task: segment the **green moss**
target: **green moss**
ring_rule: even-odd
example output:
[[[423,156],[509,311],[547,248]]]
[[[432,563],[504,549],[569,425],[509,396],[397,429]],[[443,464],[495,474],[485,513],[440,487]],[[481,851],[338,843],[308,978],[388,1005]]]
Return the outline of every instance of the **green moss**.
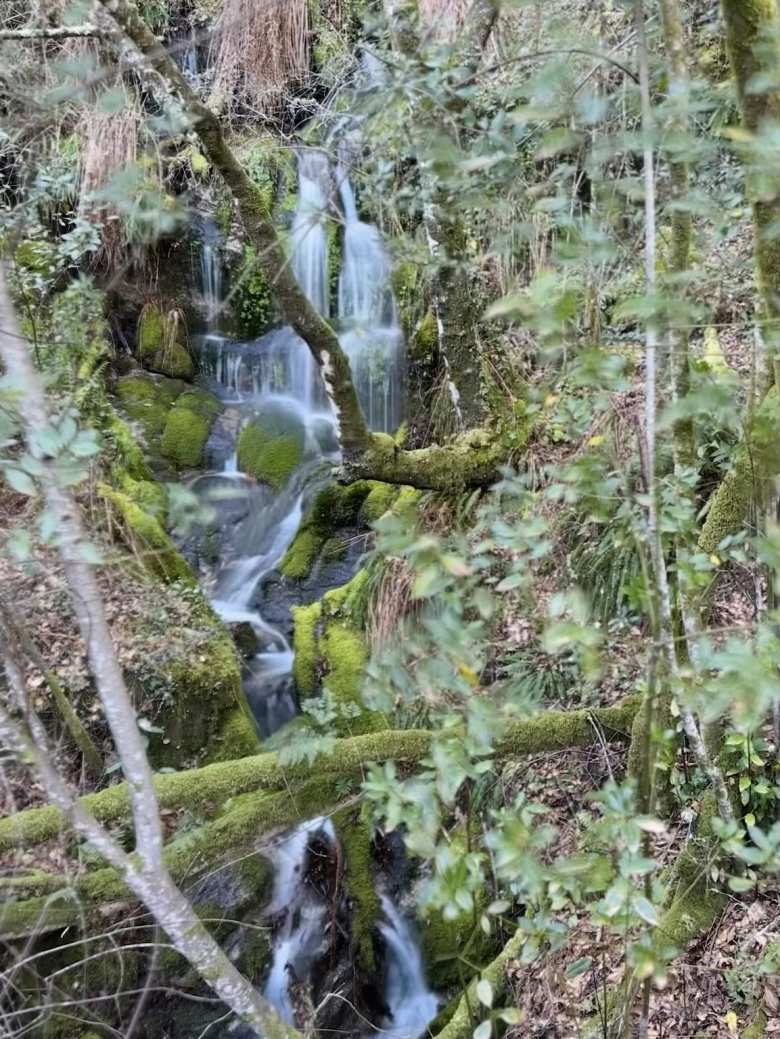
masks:
[[[428,311],[424,318],[418,324],[411,339],[410,350],[410,358],[415,361],[428,361],[433,357],[438,347],[438,326],[435,316],[432,311]]]
[[[347,554],[348,546],[347,542],[342,538],[335,536],[328,539],[322,547],[321,553],[321,557],[324,563],[331,563],[345,558]]]
[[[473,915],[465,914],[454,920],[446,920],[441,912],[436,912],[420,922],[420,940],[428,978],[432,988],[437,991],[442,991],[460,984],[463,979],[472,977],[475,967],[485,966],[496,953],[497,936],[494,932],[487,936],[479,923],[475,923]]]
[[[330,621],[320,639],[320,647],[325,668],[323,683],[338,701],[360,703],[360,688],[368,657],[366,643],[362,634],[346,624]]]
[[[120,467],[116,466],[111,469],[112,482],[115,489],[123,493],[150,515],[157,519],[161,524],[165,523],[167,512],[167,494],[165,488],[159,483],[150,478],[141,480],[135,479]]]
[[[125,494],[101,483],[97,491],[110,507],[116,518],[120,521],[126,543],[136,552],[144,568],[150,573],[166,581],[180,581],[188,585],[196,585],[195,579],[187,563],[179,553],[158,520]]]
[[[369,494],[372,485],[364,480],[347,486],[332,484],[327,486],[317,495],[303,523],[280,565],[280,572],[290,580],[303,580],[310,574],[316,560],[321,555],[326,562],[340,557],[344,552],[343,542],[339,538],[337,547],[333,536],[339,529],[359,525],[362,506]],[[328,545],[334,551],[328,556],[325,549]]]
[[[268,409],[253,418],[242,430],[238,440],[237,453],[239,469],[278,491],[286,484],[294,470],[300,465],[303,457],[305,429],[295,418],[284,414],[278,409]]]
[[[751,503],[760,498],[768,480],[780,471],[780,437],[777,387],[772,387],[756,414],[752,429],[738,450],[731,469],[722,480],[710,503],[699,541],[699,548],[706,553],[714,553],[724,538],[736,534],[742,530],[747,520]]]
[[[259,753],[261,746],[256,729],[247,709],[242,706],[237,706],[228,713],[216,739],[214,747],[209,756],[211,761],[222,761],[233,760]]]
[[[177,399],[191,388],[188,384],[182,381],[147,375],[132,375],[119,380],[116,391],[121,407],[130,420],[139,423],[147,448],[153,457],[158,451],[161,438],[171,409]]]
[[[235,287],[232,293],[234,321],[239,337],[247,340],[256,338],[263,334],[275,323],[277,316],[270,287],[264,273],[258,267],[254,247],[244,244],[242,261],[235,278]],[[271,192],[269,196],[269,209],[273,197]]]
[[[300,700],[316,696],[318,663],[317,631],[323,609],[319,601],[307,606],[293,608],[294,634],[293,647],[294,653],[293,676]]]
[[[160,304],[151,302],[143,307],[139,318],[137,334],[138,342],[138,355],[142,364],[151,370],[172,378],[183,379],[191,379],[195,372],[195,366],[186,343],[186,332],[183,316],[177,308],[173,307],[165,309]]]
[[[288,549],[280,565],[280,571],[283,576],[291,580],[301,581],[309,575],[322,546],[322,538],[312,526],[303,526],[299,531]]]
[[[501,999],[506,989],[507,983],[506,970],[507,964],[518,956],[526,937],[525,932],[518,928],[498,955],[472,981],[445,1027],[436,1033],[439,1039],[470,1039],[478,1020],[481,1015],[487,1016],[488,1011],[483,1009],[477,996],[477,983],[483,979],[489,982],[493,991],[495,1004],[503,1005]]]
[[[368,524],[373,524],[390,509],[399,493],[399,489],[395,485],[373,482],[369,493],[364,500],[361,511],[361,519]]]
[[[222,760],[226,751],[237,752],[239,757],[255,752],[258,744],[252,732],[241,684],[241,669],[235,646],[229,633],[198,591],[194,621],[206,637],[199,642],[197,652],[174,658],[166,667],[166,677],[173,691],[173,707],[164,724],[164,741],[152,742],[153,760],[156,766],[171,764],[179,768],[183,760]],[[241,722],[236,710],[243,712],[247,725]]]
[[[120,467],[132,478],[139,481],[149,481],[153,479],[151,471],[147,464],[142,451],[128,425],[120,419],[112,407],[108,408],[108,416],[104,424],[103,432],[113,450]]]
[[[381,910],[381,906],[372,869],[372,831],[370,823],[355,809],[349,808],[336,813],[332,817],[344,853],[344,885],[353,908],[352,917],[352,945],[355,952],[355,960],[360,970],[370,976],[376,969],[373,935]]]
[[[205,446],[215,419],[222,409],[220,402],[212,395],[202,390],[183,393],[176,401],[167,418],[160,446],[162,455],[174,464],[177,469],[194,468],[202,464]]]
[[[347,620],[351,626],[360,628],[364,624],[370,589],[370,577],[368,569],[360,569],[349,582],[342,586],[331,590],[325,594],[322,600],[323,615],[329,618],[341,618]]]

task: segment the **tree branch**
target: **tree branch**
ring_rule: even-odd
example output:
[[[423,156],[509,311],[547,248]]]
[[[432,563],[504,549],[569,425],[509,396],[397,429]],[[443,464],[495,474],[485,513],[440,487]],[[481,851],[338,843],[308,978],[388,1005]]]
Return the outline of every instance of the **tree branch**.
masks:
[[[97,26],[86,24],[81,26],[33,27],[28,27],[17,29],[0,29],[0,40],[7,40],[28,41],[41,39],[46,40],[62,40],[76,38],[102,37],[104,34]]]

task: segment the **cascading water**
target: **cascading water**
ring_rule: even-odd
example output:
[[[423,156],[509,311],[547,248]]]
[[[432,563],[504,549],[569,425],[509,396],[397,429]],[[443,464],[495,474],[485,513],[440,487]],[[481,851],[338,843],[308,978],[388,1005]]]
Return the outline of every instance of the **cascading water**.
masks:
[[[325,462],[335,463],[339,455],[336,429],[320,377],[305,343],[289,328],[279,328],[251,343],[236,343],[214,330],[223,304],[220,241],[215,225],[203,222],[201,262],[202,293],[209,329],[202,342],[202,367],[226,406],[206,447],[216,471],[200,477],[193,485],[216,510],[220,532],[218,560],[208,578],[212,606],[228,624],[249,624],[258,643],[244,671],[244,688],[262,736],[268,737],[293,717],[297,710],[292,685],[293,654],[283,632],[267,622],[253,606],[256,589],[279,564],[300,525],[307,490]],[[371,428],[392,431],[401,419],[400,391],[403,342],[390,285],[390,264],[379,230],[359,218],[354,192],[342,165],[335,176],[343,214],[343,259],[338,296],[339,337],[349,358],[359,398]],[[337,839],[329,820],[316,819],[296,829],[271,853],[277,871],[269,913],[277,920],[265,995],[289,1024],[295,1015],[292,984],[307,985],[313,965],[323,958],[327,903],[306,881],[305,872],[313,841],[335,848]],[[334,175],[325,153],[308,149],[299,155],[299,198],[291,229],[292,267],[306,295],[324,317],[330,314],[327,219],[333,212]],[[378,1031],[389,1039],[417,1039],[436,1012],[436,1000],[426,987],[420,954],[410,928],[393,903],[383,895],[384,922],[379,926],[385,945],[386,978],[383,1021]],[[255,414],[276,411],[304,431],[303,462],[278,493],[245,477],[238,471],[236,447],[241,426]]]
[[[392,431],[399,425],[401,414],[400,387],[403,356],[403,336],[397,321],[395,302],[390,285],[390,264],[382,238],[377,228],[360,220],[353,189],[345,167],[338,167],[339,190],[344,214],[344,255],[339,284],[339,319],[343,328],[340,341],[349,359],[358,395],[370,426],[375,429]]]
[[[350,361],[358,395],[370,428],[392,433],[400,423],[403,352],[403,341],[390,284],[391,265],[378,228],[360,220],[353,190],[345,168],[340,166],[336,175],[343,214],[344,253],[338,293],[338,325],[343,329],[339,339]],[[204,339],[203,359],[205,370],[236,402],[273,394],[287,394],[311,409],[321,412],[328,410],[322,382],[307,346],[291,328],[281,327],[250,343],[239,343],[212,333]],[[292,267],[305,294],[323,317],[330,315],[330,283],[326,221],[330,210],[334,178],[326,153],[310,149],[301,152],[298,159],[300,194],[291,229]],[[209,243],[204,235],[203,276],[211,278]],[[204,297],[211,299],[210,289],[204,289]]]
[[[381,902],[386,921],[378,925],[386,946],[386,969],[385,998],[389,1011],[387,1024],[378,1034],[386,1039],[418,1039],[438,1013],[438,999],[428,988],[419,947],[408,923],[388,896],[382,893]]]
[[[283,919],[274,936],[271,966],[263,993],[287,1024],[294,1024],[294,1009],[291,997],[291,983],[308,983],[312,966],[326,940],[323,926],[327,905],[303,883],[307,856],[312,839],[318,836],[331,846],[336,842],[336,836],[331,822],[323,818],[316,818],[303,824],[276,847],[270,856],[276,868],[273,897],[269,909],[271,914],[283,913]]]
[[[213,221],[207,219],[203,221],[200,257],[200,270],[203,301],[206,314],[207,325],[210,330],[214,327],[223,302],[222,279],[222,266],[219,246],[220,238],[218,229]]]

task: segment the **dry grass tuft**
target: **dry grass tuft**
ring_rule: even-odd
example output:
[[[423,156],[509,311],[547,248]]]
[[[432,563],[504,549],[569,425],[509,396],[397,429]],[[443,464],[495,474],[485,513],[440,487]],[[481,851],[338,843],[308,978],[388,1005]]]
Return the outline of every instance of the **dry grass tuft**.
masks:
[[[389,558],[384,563],[379,580],[369,602],[367,622],[367,633],[369,645],[373,650],[377,650],[388,644],[394,638],[398,638],[400,624],[414,608],[411,592],[414,576],[413,572],[407,563],[399,558]]]
[[[307,0],[226,0],[218,26],[218,42],[210,104],[218,110],[230,109],[238,105],[253,109],[258,113],[266,113],[277,105],[286,88],[307,73],[309,54],[309,16]]]
[[[444,39],[451,38],[463,24],[468,10],[471,5],[471,0],[418,0],[418,6],[420,17],[423,23],[434,28],[436,37]]]
[[[119,111],[103,112],[93,106],[87,107],[82,117],[79,130],[83,142],[81,161],[81,178],[79,214],[100,226],[102,247],[97,261],[110,269],[120,264],[126,250],[127,240],[121,216],[112,205],[94,196],[107,187],[115,174],[135,166],[138,155],[138,142],[142,119],[137,103],[128,95],[125,103]]]

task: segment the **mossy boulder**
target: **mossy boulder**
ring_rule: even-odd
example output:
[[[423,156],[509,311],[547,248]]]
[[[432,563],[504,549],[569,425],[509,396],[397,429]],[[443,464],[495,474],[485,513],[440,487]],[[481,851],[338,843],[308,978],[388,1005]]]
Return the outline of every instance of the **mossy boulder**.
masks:
[[[156,453],[171,409],[179,397],[193,388],[188,383],[178,380],[138,373],[121,378],[117,384],[116,393],[120,406],[130,420],[138,424],[150,453]]]
[[[262,411],[255,414],[240,433],[237,449],[238,468],[243,472],[279,491],[285,486],[293,472],[301,463],[304,453],[306,434],[302,420],[295,414],[287,411],[280,406],[266,406]]]
[[[154,372],[176,379],[192,379],[195,373],[195,365],[189,351],[185,321],[182,313],[177,307],[169,306],[154,302],[149,302],[143,307],[139,319],[137,333],[138,356],[143,366]]]
[[[293,609],[294,629],[293,645],[294,653],[293,676],[299,700],[318,697],[326,689],[339,707],[344,707],[348,713],[334,726],[339,733],[356,734],[377,731],[387,727],[387,720],[383,715],[365,710],[362,701],[362,683],[369,654],[365,635],[361,629],[364,623],[370,588],[370,577],[367,570],[361,570],[345,585],[328,593],[318,602]],[[351,717],[355,707],[359,712]]]
[[[181,393],[168,415],[162,435],[160,447],[162,455],[172,463],[176,469],[196,468],[204,462],[204,450],[214,422],[222,410],[222,406],[216,397],[204,390],[199,389]]]
[[[317,496],[280,565],[280,573],[290,580],[301,581],[309,576],[318,557],[322,556],[325,563],[342,557],[346,551],[346,544],[335,536],[338,531],[360,525],[363,506],[374,485],[366,481],[359,481],[348,486],[328,485]]]

